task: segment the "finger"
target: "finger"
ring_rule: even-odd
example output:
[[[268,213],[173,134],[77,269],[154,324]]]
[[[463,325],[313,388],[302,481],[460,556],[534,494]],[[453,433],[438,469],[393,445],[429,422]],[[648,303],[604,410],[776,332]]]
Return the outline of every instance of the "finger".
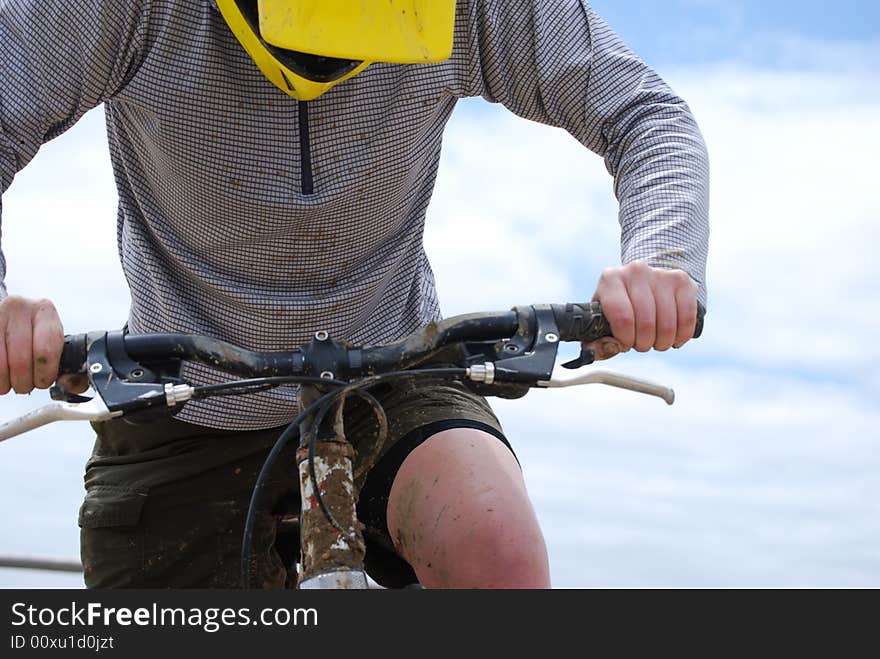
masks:
[[[64,340],[61,322],[52,303],[46,300],[40,302],[34,315],[33,336],[33,357],[34,361],[33,374],[33,382],[35,387],[42,389],[48,388],[56,379]]]
[[[612,358],[623,351],[621,343],[615,338],[608,337],[589,343],[582,343],[582,348],[593,351],[596,360],[599,361]]]
[[[603,312],[608,321],[614,337],[618,340],[621,353],[629,350],[633,345],[635,337],[635,316],[626,287],[619,275],[611,274],[607,271],[602,274],[593,300],[601,303]]]
[[[655,350],[662,351],[668,350],[676,340],[677,326],[677,304],[675,296],[675,289],[662,280],[654,289],[655,314],[656,322],[656,334],[653,346]]]
[[[85,375],[75,374],[67,374],[58,377],[57,382],[58,385],[69,393],[78,394],[85,392],[89,387],[89,383],[88,379]]]
[[[654,345],[656,338],[656,324],[654,294],[647,278],[639,277],[634,277],[628,283],[627,287],[634,314],[635,335],[633,345],[638,352],[646,352]]]
[[[689,281],[689,286],[678,288],[675,295],[677,311],[677,328],[675,341],[673,345],[676,349],[684,345],[687,341],[693,337],[695,331],[697,319],[697,303],[696,286]]]
[[[6,348],[11,388],[17,393],[28,393],[33,390],[32,328],[32,319],[29,313],[13,313],[7,326],[6,339]]]

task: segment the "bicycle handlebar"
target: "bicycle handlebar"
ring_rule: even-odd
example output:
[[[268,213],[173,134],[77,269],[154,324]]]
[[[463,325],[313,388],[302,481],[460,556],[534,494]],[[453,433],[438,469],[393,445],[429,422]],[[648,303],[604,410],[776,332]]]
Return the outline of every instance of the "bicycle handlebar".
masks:
[[[509,311],[465,314],[433,322],[398,341],[383,345],[363,347],[332,339],[326,331],[318,331],[309,343],[288,351],[256,352],[211,337],[183,334],[128,335],[124,331],[94,332],[66,336],[59,369],[61,374],[86,373],[97,396],[93,399],[70,394],[57,386],[50,392],[53,398],[71,405],[51,405],[40,411],[0,425],[0,441],[51,421],[66,418],[103,419],[146,410],[172,410],[192,399],[221,395],[236,395],[283,384],[322,384],[338,387],[357,380],[359,388],[383,378],[432,374],[462,381],[479,394],[518,399],[532,387],[556,387],[599,382],[661,397],[670,405],[675,397],[671,389],[631,377],[599,372],[567,379],[553,377],[559,341],[579,341],[588,343],[613,334],[599,302],[519,306]],[[183,361],[195,361],[246,379],[196,387],[179,377]],[[594,354],[582,348],[580,357],[561,366],[571,370],[593,362]],[[694,338],[702,334],[704,310],[700,305]]]
[[[227,342],[199,335],[175,334],[124,335],[124,352],[134,361],[157,362],[172,360],[196,361],[234,375],[245,377],[268,377],[290,375],[317,375],[341,371],[350,376],[372,375],[392,368],[396,370],[409,368],[445,347],[458,343],[507,340],[518,334],[523,337],[535,332],[534,312],[536,308],[549,307],[557,331],[557,340],[591,342],[612,335],[611,327],[598,302],[517,307],[510,311],[464,314],[431,323],[399,341],[380,346],[361,347],[330,341],[331,346],[320,346],[330,340],[326,332],[316,332],[317,341],[303,347],[281,352],[260,352],[247,350]],[[102,333],[66,335],[58,374],[85,373],[89,347]],[[694,337],[698,338],[702,332],[704,311],[700,304]]]

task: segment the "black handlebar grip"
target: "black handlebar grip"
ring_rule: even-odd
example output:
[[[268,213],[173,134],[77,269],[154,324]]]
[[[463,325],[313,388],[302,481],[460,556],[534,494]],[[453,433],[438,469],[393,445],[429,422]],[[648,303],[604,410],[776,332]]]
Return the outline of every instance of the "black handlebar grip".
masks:
[[[577,341],[590,342],[613,335],[608,320],[602,311],[600,303],[595,301],[588,303],[551,304],[561,341]],[[693,339],[701,335],[703,328],[705,309],[702,304],[698,303],[697,320]]]
[[[88,349],[87,344],[87,334],[65,335],[63,348],[59,366],[59,375],[70,374],[80,374],[85,373]]]
[[[582,303],[555,304],[551,306],[560,336],[560,341],[581,341],[590,342],[612,334],[610,326],[598,302]]]

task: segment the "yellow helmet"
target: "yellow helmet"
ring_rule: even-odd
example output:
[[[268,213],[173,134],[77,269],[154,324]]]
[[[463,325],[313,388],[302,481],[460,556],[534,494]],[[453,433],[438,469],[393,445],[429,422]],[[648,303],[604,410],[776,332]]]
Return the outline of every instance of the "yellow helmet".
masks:
[[[372,62],[407,63],[426,63],[443,61],[451,55],[454,27],[455,0],[216,0],[217,6],[236,37],[266,77],[281,90],[296,99],[306,101],[316,98],[337,84],[361,72]]]

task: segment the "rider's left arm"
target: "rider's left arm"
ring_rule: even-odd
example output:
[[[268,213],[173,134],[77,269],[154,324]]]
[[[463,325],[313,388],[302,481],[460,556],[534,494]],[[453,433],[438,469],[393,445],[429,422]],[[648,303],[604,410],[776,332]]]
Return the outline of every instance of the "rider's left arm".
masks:
[[[528,119],[564,128],[589,149],[602,156],[614,182],[614,191],[619,203],[622,265],[602,271],[593,299],[601,300],[617,340],[594,346],[600,359],[633,348],[640,350],[679,347],[692,336],[698,300],[706,305],[705,271],[708,247],[709,166],[706,145],[689,106],[641,59],[636,56],[585,0],[473,0],[462,4],[467,12],[470,61],[462,69],[462,95],[481,95]]]

